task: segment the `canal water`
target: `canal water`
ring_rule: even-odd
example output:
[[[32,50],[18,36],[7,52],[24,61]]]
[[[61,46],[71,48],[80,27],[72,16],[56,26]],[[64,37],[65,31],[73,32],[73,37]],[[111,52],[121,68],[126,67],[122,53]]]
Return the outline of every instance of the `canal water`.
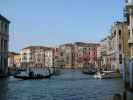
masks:
[[[79,70],[62,70],[61,73],[62,74],[58,76],[54,76],[50,79],[42,80],[23,80],[11,78],[7,79],[1,79],[0,82],[0,100],[110,100],[110,96],[111,98],[113,94],[118,93],[122,93],[123,89],[123,83],[121,79],[115,79],[101,80],[97,80],[95,79],[91,76],[82,74]]]

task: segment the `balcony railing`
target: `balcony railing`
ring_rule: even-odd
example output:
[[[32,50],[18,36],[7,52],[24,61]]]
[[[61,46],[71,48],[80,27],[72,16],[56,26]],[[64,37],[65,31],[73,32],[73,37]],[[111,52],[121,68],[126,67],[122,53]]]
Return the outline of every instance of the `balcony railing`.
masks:
[[[129,7],[133,6],[133,1],[125,3],[125,6]]]

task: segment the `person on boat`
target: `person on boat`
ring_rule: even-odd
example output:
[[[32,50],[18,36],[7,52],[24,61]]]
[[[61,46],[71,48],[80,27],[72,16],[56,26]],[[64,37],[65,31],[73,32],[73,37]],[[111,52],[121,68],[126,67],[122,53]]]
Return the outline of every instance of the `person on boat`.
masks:
[[[29,75],[29,77],[33,77],[34,76],[34,72],[30,70]]]

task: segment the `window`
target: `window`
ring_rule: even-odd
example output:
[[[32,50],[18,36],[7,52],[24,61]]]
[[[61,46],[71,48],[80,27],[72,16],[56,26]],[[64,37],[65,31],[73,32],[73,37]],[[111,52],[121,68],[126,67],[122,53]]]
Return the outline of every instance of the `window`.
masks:
[[[122,47],[120,43],[119,45],[119,49],[121,52]]]
[[[6,34],[8,31],[8,25],[6,24],[5,23],[4,27]]]
[[[85,48],[83,48],[83,53],[86,53],[87,49]]]
[[[62,51],[60,55],[63,56],[63,52]]]
[[[114,32],[114,37],[116,34],[116,29]]]
[[[0,22],[0,33],[1,31],[1,20]]]
[[[128,30],[128,39],[130,39],[130,30]]]
[[[4,30],[4,24],[5,23],[1,22],[1,30],[2,34]]]
[[[119,39],[121,39],[121,30],[119,30]]]
[[[32,56],[30,56],[29,59],[32,60]]]
[[[36,60],[39,62],[40,62],[40,59]]]
[[[7,40],[4,40],[4,50],[7,51]]]

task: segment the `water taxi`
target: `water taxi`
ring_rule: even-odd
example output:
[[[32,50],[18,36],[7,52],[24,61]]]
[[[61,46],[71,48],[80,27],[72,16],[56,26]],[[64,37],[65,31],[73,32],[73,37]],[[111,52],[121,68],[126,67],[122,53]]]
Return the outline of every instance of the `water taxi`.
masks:
[[[97,72],[94,76],[95,79],[109,79],[116,78],[120,78],[120,73],[119,73],[112,71],[104,71],[100,72]]]

